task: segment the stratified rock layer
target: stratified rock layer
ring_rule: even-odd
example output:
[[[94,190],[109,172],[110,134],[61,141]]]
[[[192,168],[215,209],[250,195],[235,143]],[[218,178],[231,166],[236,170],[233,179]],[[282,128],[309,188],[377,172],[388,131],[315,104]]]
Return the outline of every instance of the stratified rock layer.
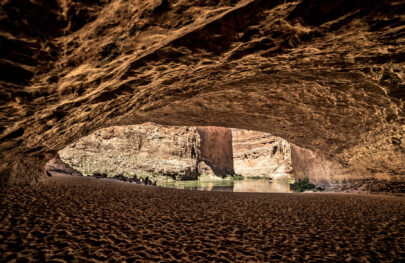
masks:
[[[110,176],[121,174],[128,176],[149,176],[159,174],[179,179],[196,179],[199,174],[198,169],[198,162],[197,158],[200,154],[199,149],[199,136],[194,128],[184,127],[168,127],[151,124],[128,126],[112,127],[99,130],[88,136],[83,138],[67,147],[60,152],[62,159],[85,174],[90,175],[96,173],[105,173]]]
[[[56,155],[57,151],[98,129],[110,126],[136,124],[149,121],[169,125],[209,125],[242,128],[268,132],[314,152],[365,177],[377,175],[403,178],[405,173],[404,76],[404,2],[384,0],[323,1],[319,0],[286,1],[282,0],[198,1],[170,0],[146,1],[100,0],[89,3],[85,1],[16,1],[6,0],[2,2],[0,64],[2,71],[0,78],[0,184],[28,182],[43,174],[44,164]]]
[[[290,144],[286,141],[279,137],[273,136],[269,133],[259,132],[237,129],[232,129],[234,160],[234,165],[235,173],[243,175],[245,177],[253,177],[257,176],[281,180],[285,180],[292,179],[292,174]]]
[[[225,176],[233,173],[232,152],[232,139],[230,129],[218,127],[170,127],[149,123],[141,125],[111,127],[99,130],[92,134],[79,140],[60,151],[61,158],[76,169],[87,175],[98,173],[112,176],[120,174],[131,177],[135,176],[141,177],[161,175],[183,180],[197,179],[199,175],[220,176]]]

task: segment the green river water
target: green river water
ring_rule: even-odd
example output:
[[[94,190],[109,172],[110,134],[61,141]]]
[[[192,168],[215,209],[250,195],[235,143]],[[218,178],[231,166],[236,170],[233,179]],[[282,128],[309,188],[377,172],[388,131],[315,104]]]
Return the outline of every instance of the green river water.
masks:
[[[226,180],[204,181],[197,180],[181,181],[158,181],[157,186],[173,188],[192,190],[214,191],[235,192],[256,192],[279,193],[285,193],[292,192],[290,189],[289,184],[285,182],[279,182],[275,181],[263,180],[243,179],[245,180]]]

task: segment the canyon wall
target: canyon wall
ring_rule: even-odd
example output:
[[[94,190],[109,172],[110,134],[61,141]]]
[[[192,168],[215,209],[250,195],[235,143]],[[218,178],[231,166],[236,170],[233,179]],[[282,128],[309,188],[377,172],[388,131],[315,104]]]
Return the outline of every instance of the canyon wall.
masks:
[[[200,136],[200,142],[201,160],[205,163],[218,175],[224,176],[229,175],[234,175],[233,151],[232,148],[232,133],[229,128],[219,127],[205,127],[197,126],[196,129]]]
[[[292,171],[290,154],[290,144],[282,138],[274,136],[268,133],[245,130],[237,129],[232,129],[234,160],[234,165],[235,173],[243,175],[245,177],[252,177],[257,176],[279,180],[287,180],[292,179]]]
[[[291,159],[295,181],[306,180],[329,191],[359,192],[374,193],[405,193],[405,184],[403,180],[403,176],[399,173],[395,176],[384,173],[370,173],[366,166],[364,169],[353,169],[353,167],[347,166],[347,167],[331,161],[326,158],[319,153],[315,153],[307,149],[291,144]]]
[[[111,127],[99,130],[92,134],[79,140],[60,151],[61,158],[67,163],[84,174],[105,173],[110,176],[121,174],[131,177],[135,175],[139,177],[162,175],[182,180],[197,179],[199,175],[220,176],[225,176],[233,173],[231,134],[229,129],[217,127],[170,127],[150,123],[141,125]]]
[[[344,179],[344,173],[339,172],[338,166],[327,160],[323,157],[307,149],[291,144],[291,161],[295,180],[303,180],[308,179],[312,183],[317,184],[334,183]],[[351,174],[350,178],[355,178],[355,174]]]
[[[62,159],[76,169],[87,175],[98,173],[105,173],[110,176],[121,174],[128,176],[147,176],[162,175],[171,177],[175,179],[197,179],[200,175],[217,176],[223,177],[237,173],[245,177],[251,177],[258,176],[280,180],[288,180],[292,178],[291,171],[290,147],[288,142],[280,138],[267,133],[220,127],[170,127],[150,123],[141,125],[111,127],[99,130],[89,136],[82,138],[59,152]],[[63,162],[57,158],[49,163]]]
[[[142,124],[144,125],[122,126],[111,127],[99,130],[88,136],[83,138],[63,149],[60,153],[61,158],[67,163],[84,174],[105,173],[110,176],[121,174],[131,177],[135,175],[139,177],[152,176],[159,174],[179,179],[195,179],[199,176],[198,166],[198,156],[200,156],[199,143],[200,143],[199,136],[194,128],[184,127],[168,127],[152,124]]]
[[[312,183],[320,185],[335,184],[340,184],[343,182],[365,180],[371,179],[372,180],[399,182],[403,179],[401,173],[388,174],[383,172],[374,172],[366,167],[362,169],[353,169],[353,167],[340,165],[340,164],[331,161],[321,154],[312,151],[293,144],[291,144],[291,163],[293,168],[294,178],[297,180],[308,179]]]

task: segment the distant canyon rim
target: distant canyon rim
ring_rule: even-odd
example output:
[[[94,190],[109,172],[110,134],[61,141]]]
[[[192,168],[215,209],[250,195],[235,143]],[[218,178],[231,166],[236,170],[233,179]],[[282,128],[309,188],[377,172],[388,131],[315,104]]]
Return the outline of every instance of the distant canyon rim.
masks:
[[[286,1],[246,0],[194,1],[172,0],[142,1],[103,0],[93,1],[6,1],[2,3],[0,64],[2,71],[0,78],[0,182],[1,186],[30,184],[45,176],[44,165],[63,148],[101,128],[152,122],[163,125],[188,126],[219,126],[267,132],[284,138],[295,145],[291,149],[291,158],[300,164],[302,174],[328,181],[355,179],[404,180],[405,170],[404,57],[404,1],[326,1],[318,0]]]

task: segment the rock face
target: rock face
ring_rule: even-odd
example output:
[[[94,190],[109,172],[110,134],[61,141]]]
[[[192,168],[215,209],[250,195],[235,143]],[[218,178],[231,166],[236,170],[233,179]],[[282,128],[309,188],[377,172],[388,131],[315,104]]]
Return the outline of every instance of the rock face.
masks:
[[[61,160],[59,154],[57,154],[57,156],[51,160],[45,165],[45,169],[48,175],[52,175],[53,172],[67,174],[75,176],[82,176],[82,173],[72,168],[72,167]]]
[[[282,180],[292,179],[291,170],[290,147],[288,142],[278,137],[273,136],[267,133],[220,127],[169,127],[150,123],[141,125],[111,127],[99,130],[92,134],[79,140],[60,151],[63,160],[86,175],[98,174],[106,174],[110,176],[121,174],[128,176],[149,176],[158,174],[181,180],[196,179],[201,175],[219,176],[223,177],[237,173],[247,177],[259,176]],[[63,163],[60,159],[56,158],[56,160]]]
[[[291,144],[291,158],[294,176],[294,180],[301,180],[308,179],[310,183],[316,184],[328,191],[347,192],[383,193],[392,194],[401,194],[405,193],[405,183],[403,180],[402,176],[389,176],[385,173],[373,174],[373,176],[367,176],[349,167],[343,167],[343,166],[328,160],[323,156],[315,153],[307,149]]]
[[[232,154],[231,134],[228,128],[208,127],[168,127],[150,123],[148,124],[105,128],[83,138],[60,151],[62,159],[76,169],[85,174],[104,173],[110,176],[121,174],[128,176],[147,176],[162,175],[181,180],[188,180],[197,179],[198,175],[224,176],[233,172],[232,155],[230,161],[227,155]]]
[[[290,144],[283,139],[264,132],[259,132],[237,129],[232,129],[234,160],[234,168],[236,173],[248,177],[258,176],[280,180],[287,180],[292,179],[292,174]]]
[[[219,127],[195,127],[200,136],[200,151],[201,155],[200,159],[209,166],[216,175],[224,176],[229,175],[234,175],[233,151],[232,146],[232,133],[229,128]]]
[[[327,160],[322,156],[311,151],[307,149],[291,144],[291,159],[293,170],[295,180],[301,180],[308,179],[312,183],[316,184],[333,182],[343,180],[345,175],[344,171],[338,172],[344,168],[338,166]],[[356,178],[358,175],[351,173],[350,178]]]
[[[44,174],[44,164],[66,146],[98,129],[118,125],[132,125],[150,121],[167,125],[210,125],[241,128],[268,132],[321,155],[333,162],[365,176],[405,177],[404,58],[404,1],[376,0],[331,1],[315,0],[290,1],[246,0],[194,1],[172,0],[141,1],[137,0],[57,1],[18,1],[2,0],[0,65],[2,70],[0,78],[0,184],[28,183]]]
[[[296,180],[303,179],[308,179],[311,183],[323,185],[334,184],[340,184],[352,181],[361,181],[370,180],[374,182],[379,179],[383,182],[399,182],[403,181],[403,175],[401,174],[394,175],[389,173],[375,172],[370,175],[361,170],[355,169],[350,166],[344,166],[338,163],[335,163],[329,160],[323,155],[298,146],[291,143],[291,161],[293,169],[294,177]]]

